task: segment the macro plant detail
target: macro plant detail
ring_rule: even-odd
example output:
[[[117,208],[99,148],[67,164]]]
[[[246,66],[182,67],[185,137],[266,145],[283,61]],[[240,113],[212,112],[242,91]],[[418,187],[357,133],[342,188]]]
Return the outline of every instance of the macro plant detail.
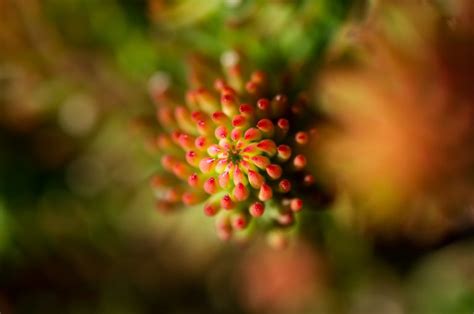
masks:
[[[314,176],[306,170],[307,158],[302,151],[315,133],[314,129],[306,130],[300,129],[308,112],[306,98],[300,95],[293,101],[283,93],[272,94],[270,78],[263,71],[254,71],[246,81],[239,63],[225,67],[226,79],[216,79],[212,88],[205,87],[200,84],[187,92],[185,105],[176,105],[165,91],[152,92],[157,105],[157,115],[160,127],[155,143],[160,154],[163,171],[153,177],[151,184],[156,193],[158,208],[167,210],[181,206],[201,205],[206,216],[214,216],[218,236],[224,240],[230,239],[234,233],[249,234],[258,229],[270,231],[272,241],[277,245],[284,243],[283,230],[295,224],[295,215],[303,209],[305,195],[299,191],[314,184]]]

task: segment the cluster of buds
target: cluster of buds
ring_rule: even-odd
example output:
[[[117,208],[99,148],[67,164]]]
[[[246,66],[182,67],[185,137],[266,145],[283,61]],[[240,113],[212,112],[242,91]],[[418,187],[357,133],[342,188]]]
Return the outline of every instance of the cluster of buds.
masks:
[[[217,79],[212,89],[199,87],[187,92],[185,105],[177,105],[171,101],[165,90],[159,88],[152,91],[157,107],[157,115],[161,129],[154,142],[161,156],[161,164],[164,170],[152,178],[152,186],[156,193],[158,210],[167,210],[182,206],[201,205],[205,215],[215,217],[216,232],[220,238],[226,240],[237,234],[246,235],[257,229],[270,231],[269,239],[278,246],[285,242],[284,230],[295,224],[295,214],[301,211],[304,206],[301,190],[314,184],[314,177],[306,171],[307,157],[301,153],[315,131],[298,130],[307,114],[305,97],[298,97],[292,103],[283,93],[268,97],[269,82],[265,73],[255,70],[245,82],[238,64],[226,69],[226,79]]]

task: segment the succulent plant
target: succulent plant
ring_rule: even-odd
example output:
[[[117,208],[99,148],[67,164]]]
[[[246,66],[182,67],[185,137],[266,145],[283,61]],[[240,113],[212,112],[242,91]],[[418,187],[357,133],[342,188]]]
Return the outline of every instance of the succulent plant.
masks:
[[[304,194],[300,192],[314,183],[314,176],[307,171],[307,157],[301,152],[315,133],[315,129],[302,130],[310,115],[306,98],[300,94],[293,100],[282,93],[271,93],[271,79],[263,71],[253,71],[245,81],[242,68],[238,62],[228,62],[224,67],[225,79],[217,78],[212,88],[205,87],[198,81],[195,88],[187,91],[185,105],[175,105],[162,83],[151,88],[157,107],[157,115],[160,127],[155,143],[161,158],[162,171],[153,177],[152,186],[156,192],[158,209],[167,210],[185,205],[190,206],[201,204],[206,215],[215,217],[217,234],[223,240],[229,239],[234,233],[249,234],[258,228],[270,232],[270,241],[276,245],[281,245],[286,241],[282,231],[295,224],[295,215],[304,208]]]

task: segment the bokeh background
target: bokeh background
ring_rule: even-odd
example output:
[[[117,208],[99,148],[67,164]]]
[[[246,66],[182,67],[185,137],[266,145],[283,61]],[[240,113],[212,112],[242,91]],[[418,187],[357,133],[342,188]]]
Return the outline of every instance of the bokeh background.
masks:
[[[474,84],[474,6],[470,0],[397,1],[301,0],[295,1],[231,0],[0,0],[0,313],[394,313],[472,313],[474,309]],[[277,77],[291,77],[295,90],[305,90],[322,118],[315,125],[318,135],[310,165],[333,195],[324,210],[302,214],[300,231],[286,250],[275,250],[259,239],[242,246],[218,241],[211,222],[200,211],[184,210],[166,214],[156,212],[149,180],[159,166],[157,154],[149,147],[143,121],[152,121],[155,115],[149,89],[173,87],[185,91],[190,62],[195,59],[218,72],[218,63],[237,50],[246,63]]]

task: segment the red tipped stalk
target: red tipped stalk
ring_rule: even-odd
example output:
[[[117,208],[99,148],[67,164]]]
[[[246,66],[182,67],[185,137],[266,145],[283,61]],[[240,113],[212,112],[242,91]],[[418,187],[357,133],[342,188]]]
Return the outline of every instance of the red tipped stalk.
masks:
[[[247,104],[241,104],[239,108],[239,111],[241,115],[248,118],[253,116],[253,107],[251,105]]]
[[[164,155],[161,159],[161,163],[164,168],[169,171],[172,171],[174,165],[176,161],[171,155]]]
[[[235,167],[234,170],[233,176],[233,180],[235,185],[242,183],[242,184],[246,184],[247,182],[247,180],[244,174],[240,169],[239,167]]]
[[[269,139],[265,139],[265,140],[260,141],[257,146],[258,147],[260,151],[267,153],[269,156],[273,156],[276,153],[277,149],[276,145],[274,141]]]
[[[191,174],[188,178],[188,184],[192,187],[197,187],[199,183],[199,177],[197,173],[195,173]]]
[[[246,91],[250,94],[253,95],[257,93],[259,85],[257,83],[250,81],[251,82],[247,82],[245,86]]]
[[[238,213],[232,217],[231,222],[234,229],[238,230],[242,230],[246,228],[247,226],[247,219],[244,214],[240,213]]]
[[[221,216],[217,218],[216,223],[216,230],[218,237],[222,240],[228,240],[231,238],[232,234],[232,228],[230,224],[229,219],[227,216]]]
[[[203,209],[206,216],[215,216],[219,210],[219,209],[216,204],[205,204]]]
[[[286,134],[289,129],[289,123],[287,119],[282,118],[278,120],[277,124],[278,128],[282,131],[283,134]]]
[[[208,157],[206,158],[204,158],[200,161],[199,166],[200,170],[204,173],[207,173],[211,171],[215,165],[216,161],[214,158]]]
[[[187,162],[191,165],[197,167],[199,163],[199,158],[198,154],[194,151],[188,151],[185,156]]]
[[[205,182],[203,186],[204,191],[209,194],[213,194],[217,192],[217,183],[214,177],[212,177],[205,181]]]
[[[287,145],[279,145],[277,149],[277,154],[278,158],[280,161],[284,161],[288,160],[291,156],[292,150],[291,152],[291,148]]]
[[[264,98],[257,100],[257,108],[262,111],[266,111],[269,110],[270,106],[270,101],[268,99]]]
[[[303,182],[304,180],[304,184],[308,186],[314,184],[315,180],[313,175],[309,174],[306,174],[304,177]]]
[[[207,152],[211,157],[215,157],[216,156],[220,153],[222,152],[222,148],[218,145],[217,144],[213,144],[208,147]]]
[[[198,150],[202,150],[201,151],[206,149],[208,141],[207,140],[204,136],[198,136],[195,140],[195,146]]]
[[[220,187],[223,188],[227,188],[230,181],[230,177],[229,172],[226,171],[221,174],[220,174],[218,179]]]
[[[249,192],[245,185],[241,183],[238,183],[234,189],[233,194],[233,195],[237,201],[244,201],[248,198],[249,194]]]
[[[178,140],[179,145],[185,150],[189,150],[194,148],[194,144],[195,138],[187,134],[183,133],[179,135]]]
[[[293,161],[293,165],[294,163],[295,168],[299,170],[305,167],[307,163],[306,157],[304,155],[300,154],[296,156],[295,157]]]
[[[211,126],[209,122],[205,120],[201,120],[196,123],[196,127],[200,135],[204,135],[211,134],[212,130]]]
[[[235,99],[235,96],[231,94],[223,94],[221,98],[221,102],[223,111],[227,116],[231,116],[237,113],[237,103]]]
[[[196,95],[196,99],[199,106],[204,112],[211,113],[217,110],[219,107],[217,99],[207,90],[203,88],[197,90]]]
[[[297,132],[297,134],[295,136],[295,140],[298,144],[303,145],[309,142],[309,136],[307,132],[299,131],[301,132]]]
[[[233,208],[234,206],[234,204],[230,196],[230,195],[227,194],[223,196],[220,203],[222,207],[223,208],[228,210]]]
[[[242,115],[237,115],[233,117],[232,121],[232,125],[235,127],[242,127],[244,126],[246,122],[246,118]]]
[[[280,192],[285,193],[289,192],[291,189],[291,183],[288,179],[284,179],[279,182],[279,188]]]
[[[257,172],[252,170],[249,170],[248,172],[248,176],[249,182],[252,187],[258,190],[265,181],[263,177]]]
[[[195,193],[191,192],[184,192],[182,196],[182,200],[184,204],[189,206],[197,204],[201,201],[201,198],[196,195]]]
[[[231,139],[234,141],[238,141],[242,136],[242,129],[238,128],[234,128],[231,132]]]
[[[279,165],[275,164],[270,164],[266,169],[267,174],[273,179],[275,180],[281,177],[282,173],[282,169]]]
[[[273,195],[273,193],[272,188],[267,184],[265,183],[261,186],[258,197],[260,201],[264,202],[271,199]]]
[[[261,132],[256,128],[249,128],[244,134],[244,139],[248,141],[256,141],[260,139],[261,137]]]
[[[217,139],[225,139],[228,135],[228,131],[226,127],[224,126],[220,126],[218,127],[217,127],[214,134]]]
[[[215,111],[217,112],[212,113],[211,118],[213,122],[219,125],[223,124],[227,122],[228,122],[228,118],[226,114],[225,113],[220,111]]]
[[[298,212],[302,210],[303,205],[303,201],[299,198],[295,198],[291,200],[290,205],[290,209],[294,212]]]
[[[268,158],[263,156],[257,155],[258,156],[253,156],[251,159],[252,163],[261,169],[265,169],[270,163],[269,159]]]
[[[265,206],[264,203],[260,202],[255,202],[249,207],[249,211],[250,215],[254,217],[258,217],[262,216],[265,210]]]
[[[187,177],[191,174],[191,170],[188,165],[183,162],[179,161],[178,161],[173,164],[173,166],[172,171],[176,177],[177,177],[183,180],[187,180]]]
[[[294,220],[294,217],[292,212],[281,213],[277,218],[277,220],[281,225],[286,226],[292,224]]]
[[[274,126],[271,120],[267,119],[262,119],[257,122],[257,128],[266,135],[269,136],[273,135],[274,127]]]

